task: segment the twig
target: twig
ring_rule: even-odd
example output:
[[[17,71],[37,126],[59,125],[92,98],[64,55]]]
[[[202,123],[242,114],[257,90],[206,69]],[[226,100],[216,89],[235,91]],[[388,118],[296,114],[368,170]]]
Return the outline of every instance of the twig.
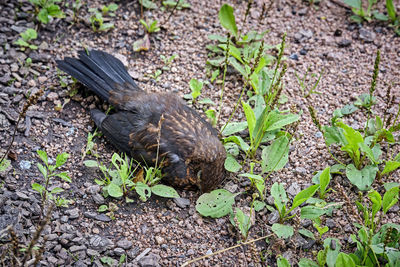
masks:
[[[251,240],[243,243],[238,244],[234,246],[229,247],[215,252],[207,255],[202,256],[186,262],[182,265],[181,266],[181,267],[188,266],[188,265],[198,261],[215,255],[231,250],[235,248],[241,247],[241,246],[250,244],[257,241],[273,236],[273,234],[271,234]]]

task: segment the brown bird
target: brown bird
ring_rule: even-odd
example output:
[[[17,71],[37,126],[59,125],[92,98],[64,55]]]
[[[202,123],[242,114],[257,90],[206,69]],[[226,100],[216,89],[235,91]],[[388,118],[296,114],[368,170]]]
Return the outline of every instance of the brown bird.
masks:
[[[85,85],[100,97],[114,106],[117,111],[109,116],[97,109],[91,110],[91,116],[97,126],[117,149],[129,155],[136,160],[151,165],[162,162],[163,180],[174,186],[187,189],[197,187],[204,192],[209,191],[221,183],[225,175],[224,164],[226,157],[226,152],[218,137],[217,131],[193,109],[184,104],[182,100],[172,93],[149,93],[140,89],[129,74],[121,61],[109,54],[101,51],[91,50],[91,52],[79,51],[79,58],[73,58],[67,57],[62,60],[57,61],[58,68],[69,74]]]

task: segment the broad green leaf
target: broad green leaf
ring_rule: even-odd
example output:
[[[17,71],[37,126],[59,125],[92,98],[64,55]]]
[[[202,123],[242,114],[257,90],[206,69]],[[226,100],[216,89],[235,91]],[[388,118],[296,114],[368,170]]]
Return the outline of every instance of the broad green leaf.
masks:
[[[119,198],[119,197],[123,196],[123,192],[121,188],[121,187],[114,183],[110,183],[107,187],[107,191],[109,195],[115,198]]]
[[[230,122],[232,123],[228,123],[224,130],[223,129],[222,133],[224,136],[228,136],[238,132],[244,131],[247,127],[247,122]]]
[[[227,153],[230,154],[235,157],[239,155],[239,147],[236,143],[232,142],[231,142],[224,143],[224,146]]]
[[[230,172],[238,172],[242,167],[232,155],[228,154],[224,164],[225,169]]]
[[[55,175],[61,178],[61,179],[67,182],[71,182],[71,179],[66,172],[61,172],[63,173],[58,173]]]
[[[114,3],[112,3],[107,6],[110,11],[116,11],[118,9],[118,5]]]
[[[139,0],[139,3],[144,7],[148,9],[157,9],[157,5],[150,0]]]
[[[277,129],[281,129],[284,126],[288,125],[299,120],[300,116],[297,114],[282,114],[278,112],[270,112],[268,115],[267,120],[265,126],[265,131],[272,131]]]
[[[137,182],[135,186],[135,190],[139,196],[141,200],[145,202],[151,195],[151,190],[149,186],[148,185],[141,182]]]
[[[47,24],[49,21],[49,15],[47,11],[47,9],[43,8],[42,8],[38,14],[37,17],[39,21],[45,24]]]
[[[238,225],[239,230],[243,237],[247,237],[248,232],[251,226],[251,224],[250,217],[245,214],[244,213],[241,209],[237,208],[235,210],[235,217],[238,223],[237,227]]]
[[[48,157],[46,152],[41,150],[37,150],[37,153],[41,160],[47,165],[48,163]]]
[[[383,175],[387,173],[389,173],[399,168],[400,166],[400,162],[396,161],[386,161],[385,166],[381,174],[382,175]]]
[[[246,67],[245,67],[241,64],[233,57],[229,57],[228,60],[229,64],[233,66],[243,77],[247,79],[248,75],[250,71],[247,71]]]
[[[97,162],[98,161],[92,160],[87,160],[83,162],[86,167],[97,167],[99,166]]]
[[[386,0],[386,7],[388,15],[390,18],[392,22],[396,21],[396,9],[393,3],[393,0]]]
[[[53,17],[61,18],[64,17],[64,13],[63,13],[58,5],[53,4],[48,7],[47,8],[48,15],[52,16]]]
[[[172,187],[160,184],[158,184],[156,185],[151,187],[151,190],[153,194],[163,197],[170,198],[178,198],[180,197],[176,190],[173,188]]]
[[[343,0],[343,2],[353,8],[360,9],[362,3],[361,0]]]
[[[309,259],[305,258],[301,258],[299,262],[298,261],[298,266],[301,267],[319,267],[319,265],[315,262]]]
[[[285,189],[281,183],[276,183],[276,182],[272,185],[271,190],[271,195],[272,195],[274,199],[274,203],[278,210],[281,211],[288,201],[288,200]]]
[[[381,13],[377,10],[374,10],[372,13],[374,17],[375,18],[381,21],[388,21],[389,19],[389,17]]]
[[[288,260],[282,256],[280,256],[277,261],[277,266],[280,267],[291,267],[291,266]]]
[[[253,207],[256,212],[258,212],[262,210],[266,206],[265,202],[257,200],[256,199],[253,203]]]
[[[235,21],[235,17],[233,13],[234,11],[232,7],[227,4],[224,4],[221,8],[219,12],[219,19],[222,26],[229,31],[235,37],[237,37],[238,33],[238,30]]]
[[[343,130],[340,128],[333,126],[332,127],[328,126],[323,126],[323,130],[325,139],[326,140],[327,146],[329,146],[334,143],[337,144],[341,145],[345,145],[346,143],[345,138],[343,134]]]
[[[41,194],[44,192],[45,188],[41,185],[37,183],[33,183],[32,185],[32,189],[40,193]]]
[[[341,245],[338,239],[334,238],[326,238],[324,241],[324,245],[325,249],[327,247],[328,249],[326,257],[326,263],[328,266],[329,267],[334,267],[341,249]],[[332,243],[334,243],[334,246],[332,246]],[[331,248],[334,247],[335,249]]]
[[[253,143],[254,138],[253,131],[255,127],[256,122],[256,118],[254,112],[249,104],[248,104],[243,101],[242,100],[242,105],[246,118],[248,126],[250,137]]]
[[[203,216],[208,216],[214,218],[219,218],[227,215],[232,212],[232,205],[234,204],[235,198],[238,194],[233,194],[228,191],[224,189],[218,189],[210,192],[211,193],[206,193],[200,196],[196,202],[196,210]]]
[[[57,168],[63,165],[67,160],[69,156],[69,154],[65,152],[62,153],[58,155],[57,154],[56,162],[56,166]]]
[[[289,145],[289,139],[285,136],[281,136],[275,140],[272,144],[264,148],[262,152],[262,169],[263,173],[268,172],[276,171],[281,169],[285,166],[288,161]]]
[[[374,155],[372,150],[369,146],[364,143],[360,143],[358,144],[362,152],[364,152],[371,161],[373,164],[377,164],[378,163],[377,160]]]
[[[315,238],[314,234],[310,231],[306,229],[300,229],[298,230],[299,234],[300,234],[311,239],[315,240]]]
[[[324,194],[329,183],[331,178],[330,175],[330,168],[328,167],[324,169],[324,170],[319,177],[320,187],[320,191],[322,195]]]
[[[356,186],[359,190],[364,191],[369,189],[373,182],[376,176],[377,170],[378,172],[378,167],[370,165],[365,166],[363,169],[359,170],[352,164],[350,164],[346,166],[346,176],[350,181],[352,184]]]
[[[381,209],[382,203],[382,198],[380,194],[374,190],[373,190],[368,193],[368,196],[372,203],[372,213],[371,217],[374,218],[375,218],[376,213]]]
[[[53,188],[50,192],[50,194],[55,194],[60,193],[64,191],[63,189],[59,187],[57,187]]]
[[[4,159],[0,162],[0,172],[2,172],[6,170],[8,170],[6,169],[10,166],[11,162],[10,160]]]
[[[292,206],[288,212],[288,213],[290,212],[299,206],[303,203],[308,199],[313,196],[318,189],[319,187],[319,185],[313,185],[301,191],[294,197]]]
[[[227,37],[219,35],[211,34],[207,36],[209,37],[208,38],[213,41],[217,41],[221,43],[226,43],[227,41]]]
[[[239,136],[230,136],[228,137],[223,139],[224,141],[224,143],[233,142],[239,146],[243,151],[247,152],[250,148],[250,146]]]
[[[327,213],[327,211],[319,207],[314,206],[310,205],[311,206],[306,206],[301,208],[301,219],[308,219],[313,220]]]
[[[384,214],[386,214],[388,210],[398,202],[399,195],[399,191],[400,189],[398,185],[397,187],[393,187],[386,192],[383,197],[382,205]]]
[[[294,232],[293,227],[289,225],[285,225],[276,223],[272,225],[272,230],[278,237],[279,238],[283,238],[285,239],[290,237],[293,236]]]
[[[201,91],[203,86],[203,82],[199,81],[196,79],[191,79],[189,83],[190,88],[192,92],[191,95],[192,95],[192,99],[194,100],[199,96],[201,95]]]
[[[42,164],[38,163],[37,162],[37,166],[39,170],[42,174],[45,179],[47,178],[47,170]]]
[[[336,262],[335,267],[355,267],[356,265],[353,260],[350,256],[342,252],[340,252],[336,260]]]
[[[108,206],[106,205],[101,205],[100,207],[99,205],[98,212],[104,212],[108,210]]]

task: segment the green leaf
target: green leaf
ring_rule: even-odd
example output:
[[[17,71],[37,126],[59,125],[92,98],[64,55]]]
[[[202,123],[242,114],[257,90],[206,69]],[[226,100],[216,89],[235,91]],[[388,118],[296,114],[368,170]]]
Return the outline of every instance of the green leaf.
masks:
[[[61,172],[63,173],[58,173],[55,175],[61,178],[61,179],[67,182],[71,182],[71,179],[66,172]]]
[[[280,256],[277,261],[277,266],[280,267],[289,267],[291,266],[288,260],[282,256]]]
[[[262,210],[266,206],[265,202],[257,200],[256,199],[253,203],[253,207],[256,212],[258,212]]]
[[[121,187],[114,183],[110,183],[107,187],[107,191],[110,196],[116,198],[118,198],[123,196],[123,192],[121,188]]]
[[[235,218],[237,219],[238,225],[239,230],[243,237],[246,238],[251,225],[250,217],[245,214],[244,213],[241,209],[237,208],[235,210]]]
[[[333,126],[332,127],[328,126],[323,126],[323,130],[325,139],[326,140],[327,146],[329,146],[334,143],[336,144],[345,145],[346,143],[345,138],[343,134],[343,130],[337,127]]]
[[[400,162],[396,161],[386,161],[385,166],[381,174],[382,175],[383,175],[387,173],[389,173],[399,168],[400,166]]]
[[[372,203],[372,212],[371,217],[374,218],[375,218],[376,213],[381,209],[382,203],[382,199],[380,194],[374,190],[373,190],[368,193],[368,196]]]
[[[201,95],[201,91],[203,86],[203,82],[199,81],[196,79],[191,79],[189,83],[190,88],[192,92],[191,95],[193,100],[196,100],[197,97]]]
[[[241,168],[242,167],[236,160],[232,155],[228,154],[227,153],[227,157],[224,164],[225,169],[230,172],[238,172]]]
[[[352,184],[356,186],[359,190],[364,191],[369,189],[373,182],[376,176],[377,170],[378,172],[378,167],[370,165],[365,166],[363,169],[359,170],[352,164],[350,164],[346,166],[346,176],[350,181]]]
[[[222,132],[222,133],[224,136],[228,136],[238,132],[244,131],[247,127],[247,122],[230,122],[232,123],[228,123]]]
[[[227,41],[227,37],[219,35],[211,34],[207,36],[209,37],[208,38],[213,41],[217,41],[221,43],[226,43]]]
[[[372,13],[375,18],[381,21],[385,21],[389,20],[389,17],[383,14],[376,10],[375,9]]]
[[[369,146],[365,144],[365,142],[363,143],[359,143],[358,145],[362,152],[364,152],[371,161],[374,164],[378,164],[377,159],[376,159],[374,154],[372,150]]]
[[[340,252],[337,258],[335,266],[338,267],[355,267],[356,265],[352,258],[348,255],[342,252]]]
[[[47,9],[48,15],[53,16],[51,17],[55,17],[62,18],[64,15],[65,14],[61,11],[59,6],[52,4],[54,5],[50,5]]]
[[[276,223],[272,225],[272,230],[278,237],[279,238],[286,238],[284,239],[291,237],[294,233],[293,227],[289,225],[285,225]]]
[[[157,9],[157,5],[150,0],[139,0],[139,3],[144,7],[148,9]]]
[[[47,165],[48,163],[48,159],[47,154],[46,152],[41,150],[37,150],[37,154],[38,154],[40,159]]]
[[[281,136],[275,140],[272,144],[266,147],[262,151],[262,172],[269,172],[276,171],[281,169],[285,166],[288,161],[289,145],[289,139],[285,136]]]
[[[20,38],[14,43],[20,46],[27,47],[29,47],[29,43],[28,43],[22,39]]]
[[[281,129],[282,127],[290,124],[299,120],[300,116],[297,114],[283,114],[276,112],[270,112],[268,115],[267,121],[265,125],[265,131],[272,131],[277,129]]]
[[[97,167],[99,166],[97,162],[98,161],[92,160],[87,160],[83,162],[86,167]]]
[[[135,188],[135,190],[139,196],[142,201],[147,201],[147,200],[151,195],[151,190],[149,186],[148,185],[141,182],[137,182]]]
[[[248,75],[250,71],[251,70],[246,68],[247,65],[244,66],[240,63],[233,57],[229,57],[228,60],[229,64],[233,66],[243,77],[247,79]]]
[[[322,208],[314,206],[306,206],[301,208],[301,219],[308,219],[313,220],[327,213],[327,211]]]
[[[41,185],[37,183],[33,183],[32,185],[32,189],[40,193],[41,194],[45,191],[45,187],[44,187]]]
[[[99,205],[98,212],[104,212],[108,210],[108,206],[106,205],[101,205],[100,207]]]
[[[21,33],[21,37],[22,36],[24,40],[29,41],[27,40],[32,40],[37,38],[37,33],[35,29],[29,28],[23,33]]]
[[[248,144],[239,136],[230,136],[228,137],[223,139],[224,143],[234,142],[235,144],[239,145],[240,148],[245,152],[247,152],[250,148]]]
[[[303,203],[308,199],[313,196],[318,189],[319,187],[319,185],[313,185],[301,191],[294,197],[292,206],[288,212],[288,213],[295,209],[295,208],[299,206]]]
[[[397,187],[393,187],[386,192],[383,197],[382,205],[384,214],[386,214],[389,209],[398,202],[399,192],[400,189],[398,185]]]
[[[41,9],[37,16],[38,20],[43,23],[46,24],[49,22],[49,15],[47,11],[47,9],[43,9],[45,8]]]
[[[153,186],[151,188],[152,193],[159,196],[169,198],[178,198],[180,197],[176,190],[173,188],[172,187],[160,184]]]
[[[330,170],[330,168],[328,167],[324,169],[324,170],[319,177],[320,185],[320,191],[322,196],[324,196],[327,187],[331,179]]]
[[[315,238],[314,234],[310,231],[306,229],[299,229],[298,232],[302,235],[304,236],[312,239],[315,240]]]
[[[11,163],[11,161],[6,159],[3,159],[0,163],[0,172],[4,172],[9,167]]]
[[[37,162],[37,166],[40,172],[41,172],[45,179],[47,179],[47,170],[42,164],[38,163]]]
[[[55,194],[60,193],[64,191],[63,189],[59,187],[57,187],[53,188],[50,192],[50,194]]]
[[[334,267],[341,249],[341,245],[338,239],[334,238],[326,238],[324,241],[324,247],[328,249],[327,252],[326,259],[326,263],[328,266],[329,267]]]
[[[361,0],[343,0],[343,2],[353,8],[360,9],[362,2],[361,4]]]
[[[396,9],[393,3],[393,0],[386,0],[386,7],[388,15],[390,18],[392,22],[396,21],[397,17],[396,19]]]
[[[285,189],[281,183],[276,183],[276,182],[272,185],[271,190],[271,195],[272,195],[274,199],[274,203],[278,210],[281,212],[288,201],[288,200]]]
[[[56,168],[57,168],[63,165],[67,160],[69,156],[69,154],[65,152],[62,153],[58,155],[57,154],[56,163]]]
[[[255,140],[254,139],[253,131],[256,123],[256,119],[255,114],[250,105],[242,101],[242,104],[246,118],[248,127],[251,140]]]
[[[232,212],[232,205],[234,204],[235,198],[238,194],[233,194],[228,191],[224,189],[218,189],[210,192],[211,193],[206,193],[200,196],[196,203],[196,209],[202,216],[206,216],[214,218],[219,218],[227,215]]]
[[[233,13],[233,8],[227,4],[224,4],[221,8],[219,12],[219,18],[221,25],[231,33],[234,37],[237,37],[238,31],[235,21],[235,17]]]
[[[118,5],[114,3],[112,3],[108,5],[108,9],[111,11],[116,11],[118,9]]]
[[[301,267],[319,267],[319,265],[315,262],[309,259],[305,258],[301,258],[299,262],[298,261],[298,266]]]

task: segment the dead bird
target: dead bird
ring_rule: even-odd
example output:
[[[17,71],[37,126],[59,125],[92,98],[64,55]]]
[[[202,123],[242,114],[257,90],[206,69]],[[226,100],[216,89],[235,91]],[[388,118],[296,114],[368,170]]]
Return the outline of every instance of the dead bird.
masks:
[[[114,106],[116,111],[109,116],[97,109],[91,110],[91,116],[97,126],[117,149],[129,155],[135,160],[151,165],[161,162],[164,181],[174,186],[186,189],[198,188],[204,192],[209,191],[221,183],[225,176],[224,164],[226,157],[226,151],[219,139],[217,131],[193,109],[187,106],[182,100],[172,93],[152,93],[146,92],[139,88],[127,71],[122,62],[110,54],[96,50],[79,51],[79,58],[66,57],[62,60],[56,60],[58,68],[75,78],[86,86],[101,98]]]

